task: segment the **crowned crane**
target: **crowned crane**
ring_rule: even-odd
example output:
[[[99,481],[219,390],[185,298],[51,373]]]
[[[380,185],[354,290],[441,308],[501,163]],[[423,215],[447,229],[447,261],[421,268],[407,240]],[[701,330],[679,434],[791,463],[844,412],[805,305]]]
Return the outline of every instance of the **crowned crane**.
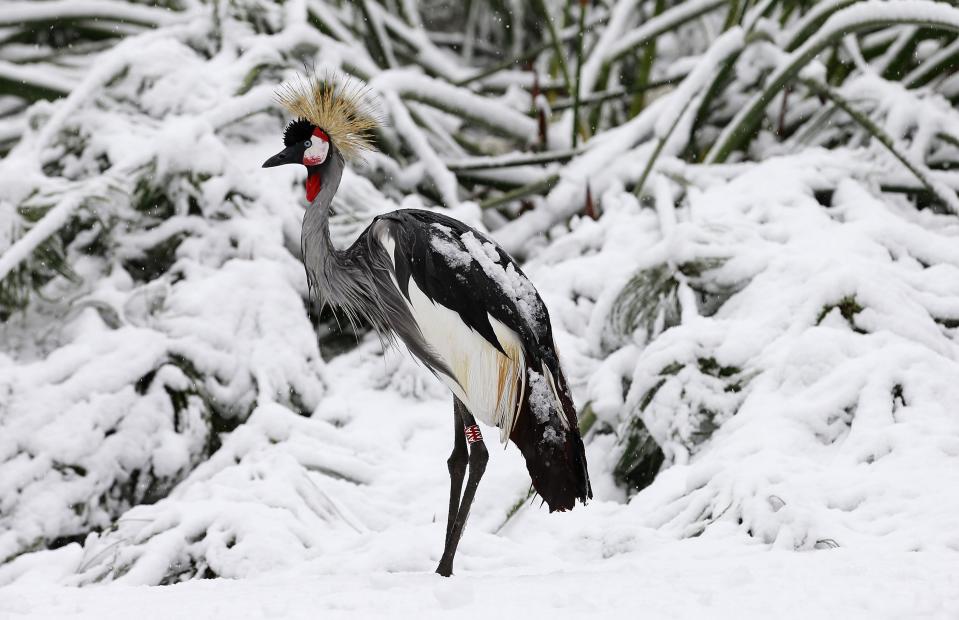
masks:
[[[447,461],[451,482],[444,551],[436,573],[451,576],[455,552],[489,456],[476,420],[499,428],[501,442],[512,441],[522,451],[534,488],[552,511],[566,511],[592,497],[584,450],[574,405],[556,352],[548,312],[536,290],[515,261],[490,238],[456,219],[426,210],[403,209],[377,216],[352,245],[340,250],[332,243],[329,227],[331,205],[347,160],[373,148],[371,132],[381,123],[367,90],[355,82],[312,77],[287,84],[276,97],[293,118],[283,134],[285,148],[262,164],[264,168],[287,164],[306,166],[306,208],[300,241],[310,289],[324,302],[340,309],[352,320],[366,319],[388,344],[398,340],[453,392],[454,447]]]

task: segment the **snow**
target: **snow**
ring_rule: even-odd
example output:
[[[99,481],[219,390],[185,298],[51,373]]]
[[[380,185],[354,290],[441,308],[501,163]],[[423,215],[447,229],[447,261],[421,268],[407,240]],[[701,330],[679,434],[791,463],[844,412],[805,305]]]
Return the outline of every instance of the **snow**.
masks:
[[[794,22],[791,26],[784,29],[781,34],[783,44],[786,49],[793,50],[804,42],[801,35],[808,37],[814,29],[817,22],[821,23],[834,13],[839,10],[854,4],[855,0],[824,0],[817,3],[799,19]]]
[[[633,29],[630,33],[617,41],[604,55],[603,61],[608,62],[617,59],[631,49],[670,29],[674,23],[686,21],[719,7],[723,4],[718,0],[695,0],[690,2],[686,2],[647,20],[638,28]]]
[[[0,256],[0,278],[5,277],[15,266],[21,262],[35,250],[38,245],[44,241],[61,227],[67,219],[81,204],[80,197],[71,196],[53,208],[39,225],[33,227],[3,252]]]
[[[41,3],[35,2],[11,1],[5,2],[0,25],[17,24],[23,22],[70,18],[85,18],[107,20],[146,25],[170,24],[180,20],[180,16],[175,12],[159,8],[108,0],[49,0]]]
[[[694,97],[705,89],[719,71],[719,64],[742,49],[745,39],[743,30],[738,27],[732,27],[717,38],[699,60],[696,66],[669,96],[670,100],[668,109],[658,117],[655,127],[655,134],[661,139],[666,139],[689,106]]]
[[[554,399],[544,376],[538,372],[532,369],[527,369],[530,393],[529,397],[531,408],[538,422],[544,424],[549,421]]]
[[[959,431],[946,403],[954,401],[957,348],[949,333],[923,316],[959,316],[957,228],[941,216],[913,214],[880,203],[853,180],[840,187],[832,212],[821,209],[803,188],[818,175],[816,158],[773,159],[729,182],[719,181],[696,194],[687,214],[670,226],[648,230],[651,238],[669,232],[674,265],[725,251],[716,282],[748,282],[715,316],[694,319],[664,333],[622,368],[634,373],[627,411],[666,365],[683,364],[658,390],[643,415],[674,463],[653,485],[623,505],[613,490],[597,486],[597,500],[567,515],[551,515],[531,504],[503,524],[510,505],[524,497],[529,480],[516,450],[495,453],[479,493],[452,584],[430,574],[441,548],[449,431],[450,399],[429,375],[397,352],[382,358],[374,340],[323,367],[324,390],[310,418],[296,415],[283,404],[261,404],[209,462],[194,470],[167,499],[129,511],[115,530],[51,552],[23,556],[0,569],[0,580],[7,583],[0,609],[50,617],[124,617],[142,597],[154,598],[156,615],[185,604],[247,616],[342,612],[445,613],[451,606],[479,616],[501,607],[570,617],[585,607],[618,616],[642,609],[685,617],[702,614],[760,617],[772,607],[804,617],[842,612],[852,617],[948,617],[956,612],[953,527]],[[637,264],[623,253],[663,258],[657,245],[637,245],[634,231],[657,219],[650,211],[634,211],[627,201],[597,222],[587,221],[530,265],[530,273],[547,298],[567,298],[586,284],[614,289],[616,280],[594,280],[595,265]],[[610,391],[598,381],[607,372],[590,360],[576,326],[597,307],[569,308],[559,302],[553,322],[580,401]],[[145,591],[177,563],[210,568],[222,578]],[[60,584],[95,579],[129,565],[109,588],[111,601]],[[716,441],[697,443],[699,409],[718,411]],[[850,294],[864,307],[849,322],[835,308],[816,323],[822,308]],[[611,454],[598,438],[587,447],[590,469],[599,480]],[[184,302],[238,287],[253,272],[246,272],[231,286],[209,281],[209,293],[182,291]],[[242,356],[262,364],[295,347],[288,344]],[[184,457],[173,448],[151,452],[169,468]],[[206,338],[216,344],[239,331],[229,323]],[[709,358],[739,371],[719,374],[698,361]],[[620,406],[597,408],[605,419],[616,420]],[[196,305],[170,307],[179,316],[201,311]],[[584,246],[603,247],[608,256],[581,251]],[[690,527],[706,528],[697,538],[684,538]],[[588,388],[581,383],[583,367],[594,377]],[[627,344],[620,359],[635,357],[636,349]],[[741,392],[727,392],[725,386],[743,381]],[[903,405],[890,395],[901,384]],[[301,323],[294,313],[278,325]],[[179,319],[180,334],[196,333]],[[253,287],[283,280],[272,275]],[[561,595],[575,582],[578,594]],[[938,266],[924,271],[915,260]]]
[[[840,617],[853,619],[902,618],[949,618],[959,613],[953,556],[933,553],[904,554],[876,552],[853,554],[843,550],[798,555],[785,551],[744,547],[733,553],[718,541],[691,541],[676,548],[648,535],[632,536],[624,529],[609,533],[605,571],[577,565],[543,574],[517,568],[504,573],[475,574],[447,581],[435,575],[380,571],[327,574],[321,567],[304,567],[240,581],[202,580],[161,588],[115,585],[108,588],[54,589],[30,584],[8,588],[0,601],[0,613],[8,617],[66,620],[141,618],[145,620],[175,617],[187,609],[197,617],[226,617],[238,619],[344,617],[486,618],[499,615],[535,618],[580,618],[587,614],[620,619],[637,616],[680,618],[720,617],[767,618],[772,611],[781,618]]]
[[[933,55],[924,65],[915,69],[903,78],[903,83],[909,86],[913,86],[925,77],[927,71],[941,62],[947,62],[948,59],[959,53],[959,40],[953,42],[949,45],[944,47]]]
[[[513,499],[525,496],[524,468],[517,451],[494,452],[459,553],[456,576],[447,581],[431,573],[441,549],[447,480],[444,456],[451,445],[448,396],[433,391],[416,398],[374,386],[384,364],[372,341],[354,355],[338,358],[327,368],[333,391],[310,420],[273,404],[261,408],[231,437],[213,460],[196,470],[171,498],[132,511],[116,532],[88,542],[82,552],[76,544],[39,556],[25,556],[0,570],[1,580],[14,568],[22,578],[0,591],[0,615],[7,617],[94,618],[163,617],[189,606],[191,613],[246,618],[360,614],[396,617],[455,614],[481,618],[508,608],[511,614],[569,617],[590,613],[626,618],[640,611],[654,617],[766,617],[773,607],[784,617],[949,617],[959,611],[953,552],[943,547],[909,551],[896,545],[851,547],[802,552],[756,543],[730,521],[720,521],[699,537],[677,541],[668,529],[650,524],[661,512],[655,508],[722,471],[675,467],[657,484],[625,505],[605,497],[565,515],[528,505],[502,528],[505,511]],[[155,588],[146,587],[181,553],[203,556],[224,577]],[[82,567],[85,578],[136,558],[142,560],[111,585],[77,589],[48,583],[53,574],[74,582],[70,567]],[[863,494],[853,482],[841,478],[828,486],[844,496],[848,511]],[[783,488],[778,491],[785,503],[775,515],[794,510],[791,522],[799,523],[801,504]],[[591,469],[598,471],[604,455],[588,448]],[[948,519],[950,511],[942,507],[934,512]],[[868,503],[852,510],[874,511]]]
[[[594,193],[599,196],[607,189],[615,177],[616,168],[627,166],[635,169],[635,164],[623,155],[645,136],[651,133],[658,117],[667,103],[665,98],[654,101],[641,113],[621,126],[598,135],[591,139],[585,146],[585,152],[572,160],[562,171],[560,181],[549,193],[544,204],[540,208],[524,213],[497,231],[497,239],[507,252],[523,257],[525,243],[531,236],[548,230],[558,222],[582,210],[585,199],[585,186],[588,181]]]
[[[636,13],[637,4],[636,0],[623,0],[615,4],[609,16],[607,25],[601,33],[592,51],[586,59],[582,66],[580,79],[582,96],[594,89],[609,48],[624,35]]]
[[[579,152],[572,149],[561,153],[551,152],[540,155],[532,155],[526,154],[519,156],[509,154],[500,156],[465,158],[457,160],[448,161],[447,166],[451,169],[461,170],[492,169],[497,169],[496,174],[503,174],[509,170],[498,170],[507,166],[515,170],[517,163],[526,163],[533,164],[542,161],[554,161],[560,158],[571,158]]]
[[[450,267],[454,269],[462,269],[469,266],[473,262],[473,258],[469,252],[463,250],[462,247],[453,240],[453,234],[451,229],[443,225],[434,223],[432,226],[441,231],[442,234],[432,235],[430,240],[433,248],[442,255]]]
[[[35,67],[28,68],[4,61],[0,61],[0,74],[5,80],[34,85],[38,85],[55,92],[69,93],[74,85],[69,77],[61,72],[54,72],[49,70],[37,71]]]
[[[717,161],[723,145],[727,144],[744,119],[755,113],[768,102],[768,93],[771,86],[783,83],[803,65],[802,60],[809,60],[816,56],[829,42],[842,35],[885,22],[909,24],[932,24],[950,30],[959,30],[959,9],[932,0],[868,0],[840,10],[831,15],[821,27],[787,57],[780,62],[778,68],[766,79],[767,89],[755,95],[734,117],[723,131],[705,159],[710,162]]]
[[[449,171],[429,144],[424,133],[413,121],[409,113],[395,92],[388,92],[384,96],[397,130],[404,138],[415,152],[426,168],[427,172],[442,195],[445,207],[455,208],[459,203],[457,193],[455,176]]]
[[[403,97],[435,103],[443,109],[465,116],[503,132],[532,142],[536,134],[536,122],[521,112],[512,109],[496,101],[473,94],[446,83],[409,70],[382,71],[370,84],[375,89],[392,91]]]
[[[458,63],[454,62],[446,52],[436,47],[421,30],[411,30],[403,20],[387,11],[375,3],[369,3],[370,9],[372,13],[379,16],[389,28],[411,46],[417,50],[417,56],[424,66],[448,80],[454,82],[466,77],[464,70]]]
[[[216,19],[202,2],[180,13],[128,3],[3,3],[1,21],[16,12],[128,10],[161,25],[70,66],[81,79],[65,100],[35,103],[3,126],[23,138],[0,163],[0,277],[25,273],[42,279],[24,307],[0,324],[0,618],[230,617],[234,618],[407,617],[892,618],[959,618],[959,417],[959,219],[882,188],[916,185],[911,173],[841,114],[823,115],[825,130],[773,141],[765,128],[740,164],[691,164],[679,157],[690,133],[689,113],[720,62],[744,43],[743,29],[687,41],[672,32],[657,39],[689,76],[629,119],[590,138],[567,162],[543,166],[521,149],[538,135],[523,90],[492,96],[485,88],[526,83],[518,70],[463,89],[444,81],[476,70],[411,28],[373,3],[386,32],[439,78],[412,69],[379,70],[356,39],[348,6],[316,1],[224,4]],[[449,580],[432,574],[443,548],[453,432],[450,390],[402,351],[384,350],[373,334],[335,340],[335,320],[312,314],[299,253],[303,170],[259,167],[280,145],[284,119],[272,100],[272,88],[296,69],[303,49],[310,59],[365,74],[390,107],[383,152],[344,172],[331,233],[339,248],[351,243],[375,215],[400,207],[431,208],[462,218],[523,259],[523,276],[486,241],[436,226],[430,243],[456,268],[475,261],[533,324],[541,325],[544,301],[581,421],[595,500],[568,513],[552,514],[530,495],[526,464],[515,446],[493,451]],[[959,134],[959,117],[940,86],[915,89],[857,70],[836,90],[862,108],[918,165],[954,161],[957,151],[936,136]],[[746,46],[736,65],[734,85],[778,77],[834,34],[877,18],[938,21],[954,29],[956,8],[918,1],[861,2],[839,12],[789,56],[767,43]],[[610,21],[582,71],[590,91],[605,60],[675,18],[719,3],[691,1],[638,25],[638,2],[612,3]],[[559,183],[522,215],[484,212],[456,172],[485,167],[486,178],[520,182],[555,174]],[[662,452],[663,466],[648,487],[626,488],[620,466],[639,423]],[[754,25],[784,42],[841,1],[818,6],[783,29],[753,13]],[[530,368],[532,410],[539,420],[555,397],[549,378]],[[959,189],[959,175],[943,166],[925,172],[944,193]],[[722,119],[750,106],[749,90],[731,88]],[[634,188],[659,139],[667,142],[641,193]],[[75,279],[57,273],[49,259],[61,248]],[[476,144],[467,149],[450,138],[463,125]],[[51,84],[59,74],[38,65],[35,81]],[[582,214],[588,184],[598,219]],[[836,135],[851,135],[843,147],[820,148]],[[690,28],[713,28],[720,10]],[[813,112],[807,100],[786,122]],[[321,33],[306,23],[311,14],[327,26]],[[956,47],[942,42],[931,63]],[[527,159],[523,168],[495,168]]]
[[[508,298],[514,301],[517,310],[537,337],[543,336],[544,309],[531,282],[521,273],[517,271],[512,263],[507,263],[504,267],[501,263],[499,251],[494,244],[480,240],[471,231],[460,236],[460,241],[473,259],[493,281],[497,283]]]

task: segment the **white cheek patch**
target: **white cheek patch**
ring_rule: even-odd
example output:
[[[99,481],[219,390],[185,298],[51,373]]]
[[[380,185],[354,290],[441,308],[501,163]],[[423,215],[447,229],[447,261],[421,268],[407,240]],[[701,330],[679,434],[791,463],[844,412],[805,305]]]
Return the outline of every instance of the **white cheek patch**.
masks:
[[[322,164],[325,160],[329,151],[329,143],[320,137],[314,136],[310,147],[304,152],[303,161],[303,165],[312,166]]]

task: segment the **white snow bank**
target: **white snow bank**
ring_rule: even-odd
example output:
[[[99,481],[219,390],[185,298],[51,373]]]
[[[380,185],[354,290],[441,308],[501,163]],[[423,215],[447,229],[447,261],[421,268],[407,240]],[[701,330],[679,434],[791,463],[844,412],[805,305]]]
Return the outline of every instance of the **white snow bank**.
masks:
[[[702,316],[684,319],[647,344],[647,325],[637,324],[630,343],[605,361],[566,363],[590,383],[586,396],[599,416],[623,434],[633,417],[639,416],[675,466],[629,504],[641,522],[684,538],[730,524],[762,542],[790,549],[810,549],[833,544],[863,548],[959,550],[959,541],[949,523],[959,507],[956,472],[959,425],[948,404],[958,399],[959,252],[955,249],[959,226],[952,217],[916,211],[907,203],[881,201],[855,180],[842,181],[826,208],[813,197],[823,162],[812,152],[806,157],[772,159],[727,182],[716,182],[689,192],[688,205],[677,208],[678,224],[672,229],[643,231],[642,214],[613,203],[598,224],[584,219],[565,237],[542,252],[527,271],[579,303],[555,302],[563,329],[591,339],[590,347],[573,338],[573,358],[603,350],[602,332],[611,303],[629,275],[616,266],[625,263],[639,270],[671,269],[696,292]],[[663,492],[671,478],[680,484],[675,496]],[[612,450],[605,459],[611,469],[623,452]],[[591,317],[592,330],[582,331],[583,316]],[[595,278],[601,268],[611,277]]]

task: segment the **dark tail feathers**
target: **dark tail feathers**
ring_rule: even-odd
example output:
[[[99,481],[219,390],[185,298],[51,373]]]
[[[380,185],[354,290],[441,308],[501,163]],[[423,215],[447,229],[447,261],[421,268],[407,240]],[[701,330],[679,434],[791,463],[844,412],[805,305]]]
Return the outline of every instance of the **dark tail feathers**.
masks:
[[[525,396],[519,415],[510,437],[524,456],[534,489],[546,501],[550,511],[565,511],[573,508],[577,500],[585,504],[592,496],[586,462],[584,445],[579,431],[576,412],[563,375],[558,366],[552,374],[545,366],[527,371]]]

